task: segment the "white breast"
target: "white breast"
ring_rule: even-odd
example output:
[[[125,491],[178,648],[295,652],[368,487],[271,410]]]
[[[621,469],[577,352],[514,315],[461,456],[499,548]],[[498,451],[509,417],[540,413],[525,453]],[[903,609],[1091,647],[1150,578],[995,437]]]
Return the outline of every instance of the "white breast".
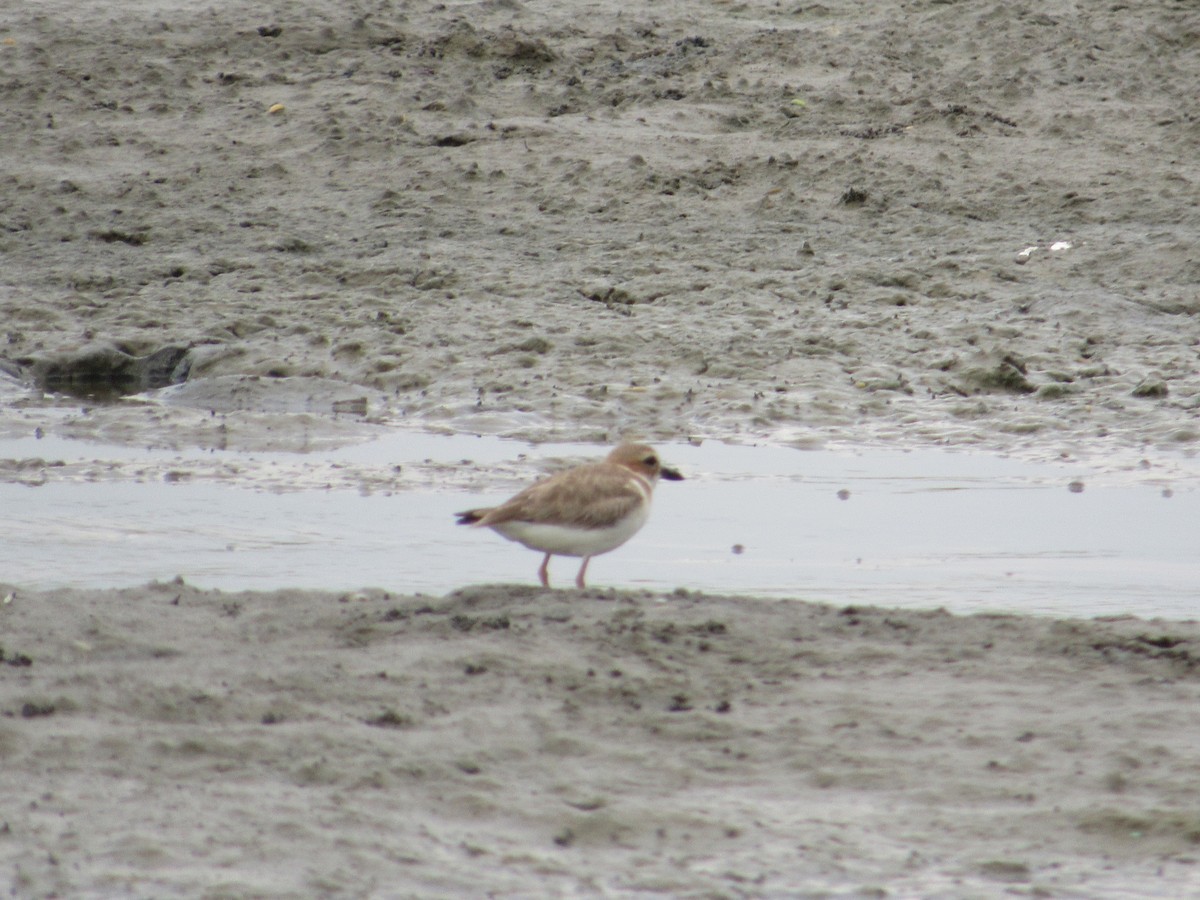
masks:
[[[602,528],[584,528],[529,522],[514,521],[492,526],[496,532],[531,549],[558,555],[581,557],[592,556],[608,552],[622,545],[641,529],[647,520],[649,512],[649,503],[643,503],[627,516],[610,526]]]

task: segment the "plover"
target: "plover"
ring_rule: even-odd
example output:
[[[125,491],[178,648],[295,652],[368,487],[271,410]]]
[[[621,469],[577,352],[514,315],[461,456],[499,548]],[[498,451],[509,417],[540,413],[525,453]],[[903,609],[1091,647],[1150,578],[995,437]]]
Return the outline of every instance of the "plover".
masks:
[[[578,588],[584,588],[586,571],[592,557],[614,550],[630,539],[647,521],[654,487],[660,477],[674,482],[684,478],[676,469],[663,466],[655,450],[644,444],[624,443],[613,450],[604,461],[580,465],[536,482],[497,507],[473,509],[456,514],[459,524],[490,528],[505,538],[546,554],[537,572],[542,585],[549,588],[548,564],[553,555],[583,557],[575,582]]]

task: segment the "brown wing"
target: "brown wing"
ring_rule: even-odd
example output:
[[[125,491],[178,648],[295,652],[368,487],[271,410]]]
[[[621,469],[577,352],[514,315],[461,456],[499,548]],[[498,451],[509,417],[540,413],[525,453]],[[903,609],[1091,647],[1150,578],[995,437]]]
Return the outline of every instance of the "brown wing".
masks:
[[[485,512],[478,520],[480,526],[490,526],[513,521],[529,521],[586,528],[596,528],[608,526],[637,507],[643,500],[643,494],[630,479],[630,472],[623,467],[604,462],[572,469],[531,485],[500,506]]]

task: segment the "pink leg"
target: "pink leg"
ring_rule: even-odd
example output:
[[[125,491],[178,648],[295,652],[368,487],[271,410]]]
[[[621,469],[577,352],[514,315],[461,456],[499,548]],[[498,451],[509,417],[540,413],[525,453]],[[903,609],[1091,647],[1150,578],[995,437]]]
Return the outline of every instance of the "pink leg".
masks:
[[[590,555],[584,558],[584,559],[576,578],[576,586],[581,589],[585,588],[585,573],[591,558]]]
[[[538,576],[543,587],[549,588],[548,565],[552,555],[547,552],[541,565],[538,570]]]

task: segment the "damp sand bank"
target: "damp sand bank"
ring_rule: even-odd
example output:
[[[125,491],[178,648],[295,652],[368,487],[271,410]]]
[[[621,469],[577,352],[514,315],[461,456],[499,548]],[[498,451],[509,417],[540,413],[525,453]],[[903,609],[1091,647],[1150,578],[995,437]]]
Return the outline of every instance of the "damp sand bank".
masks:
[[[468,896],[797,896],[992,897],[1012,893],[1062,897],[1183,896],[1199,885],[1196,812],[1197,624],[1132,620],[1080,621],[827,606],[699,595],[480,586],[442,597],[320,592],[219,593],[168,582],[116,591],[17,593],[0,611],[5,659],[1,704],[4,875],[18,896]]]

